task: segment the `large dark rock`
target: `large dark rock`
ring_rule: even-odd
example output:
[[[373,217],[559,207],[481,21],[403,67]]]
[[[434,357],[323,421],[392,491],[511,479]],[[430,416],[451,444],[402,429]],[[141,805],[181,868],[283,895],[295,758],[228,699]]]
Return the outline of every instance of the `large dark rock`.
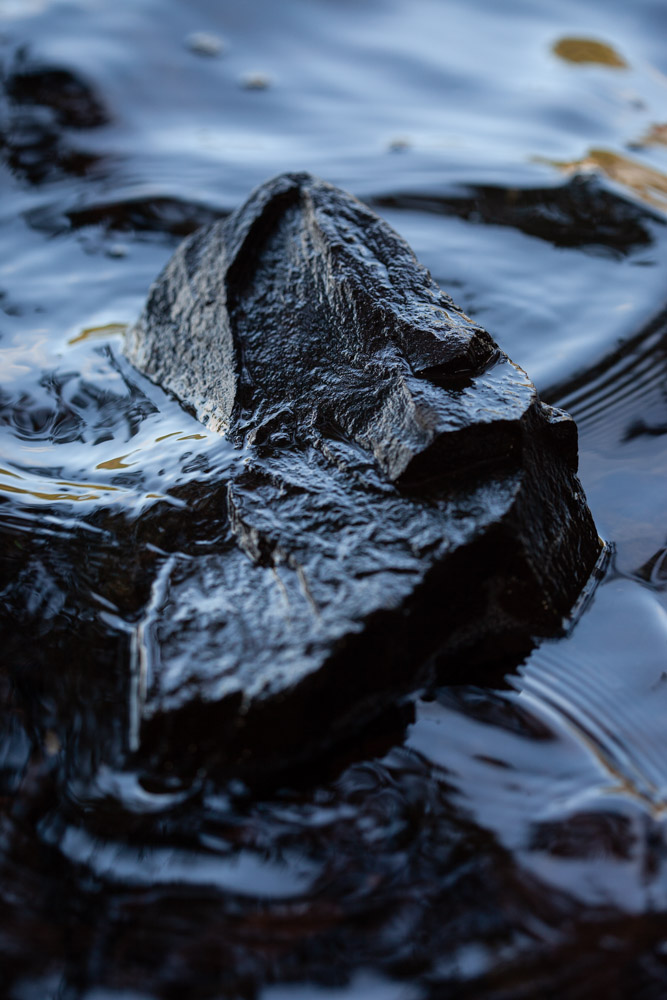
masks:
[[[301,756],[358,726],[404,692],[416,688],[439,669],[461,677],[528,648],[534,637],[557,633],[594,565],[601,547],[576,474],[576,426],[567,415],[541,403],[528,377],[438,288],[401,238],[364,205],[332,186],[305,175],[285,175],[259,187],[235,214],[193,235],[181,246],[151,290],[143,316],[128,336],[127,355],[140,370],[175,394],[207,425],[227,435],[240,454],[230,471],[219,519],[227,524],[226,540],[200,557],[175,553],[163,563],[137,634],[133,745],[161,758],[213,753],[227,764],[246,768]]]

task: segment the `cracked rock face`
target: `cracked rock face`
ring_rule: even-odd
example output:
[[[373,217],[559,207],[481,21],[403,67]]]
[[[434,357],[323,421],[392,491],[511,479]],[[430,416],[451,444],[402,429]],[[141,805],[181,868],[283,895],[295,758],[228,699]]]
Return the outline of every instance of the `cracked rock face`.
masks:
[[[284,175],[262,185],[234,215],[196,233],[182,244],[152,288],[142,317],[128,335],[126,353],[137,368],[175,395],[206,424],[226,435],[242,456],[221,486],[227,533],[218,550],[196,558],[173,554],[159,568],[140,634],[144,667],[134,712],[134,743],[157,759],[166,753],[207,754],[240,771],[301,757],[351,731],[399,697],[437,675],[476,678],[484,666],[529,648],[532,638],[557,632],[595,564],[601,546],[576,475],[576,427],[567,415],[541,403],[529,378],[438,288],[399,235],[352,196],[307,175]]]

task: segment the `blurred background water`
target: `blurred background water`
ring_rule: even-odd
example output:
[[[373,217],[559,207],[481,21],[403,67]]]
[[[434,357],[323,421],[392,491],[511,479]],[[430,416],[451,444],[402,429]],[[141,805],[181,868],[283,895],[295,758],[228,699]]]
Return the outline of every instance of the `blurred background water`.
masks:
[[[3,661],[0,667],[0,983],[7,998],[340,998],[665,996],[667,992],[666,756],[667,640],[665,269],[667,258],[667,7],[660,2],[387,0],[248,0],[0,0],[0,190],[0,506]],[[122,355],[122,331],[137,317],[149,286],[184,234],[240,205],[253,186],[281,170],[310,170],[367,201],[404,236],[438,281],[529,373],[546,399],[567,406],[579,423],[582,480],[601,534],[615,549],[605,577],[565,638],[543,643],[503,684],[451,686],[418,703],[390,737],[372,738],[324,771],[262,795],[200,777],[192,785],[154,788],[134,774],[100,765],[90,742],[125,689],[120,657],[142,601],[140,575],[170,543],[165,537],[230,461],[229,447],[128,366]],[[103,572],[119,577],[113,600],[95,593],[92,583]],[[90,653],[108,669],[104,689],[91,691]],[[136,568],[130,573],[119,536],[136,539]],[[71,710],[65,718],[51,697],[60,680]]]

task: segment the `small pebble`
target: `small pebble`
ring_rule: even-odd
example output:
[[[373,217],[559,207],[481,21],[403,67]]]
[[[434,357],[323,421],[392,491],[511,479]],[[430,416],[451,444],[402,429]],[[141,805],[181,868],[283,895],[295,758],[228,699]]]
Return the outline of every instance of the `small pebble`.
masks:
[[[49,730],[45,733],[44,744],[44,748],[48,756],[54,756],[60,752],[61,748],[61,744],[56,732]]]
[[[127,256],[128,252],[128,247],[121,243],[113,243],[106,250],[107,256],[114,258],[123,258]]]
[[[268,88],[271,83],[269,76],[261,72],[245,73],[241,78],[241,85],[244,89],[253,90],[263,90]]]
[[[196,54],[208,57],[216,57],[220,55],[227,46],[221,37],[212,33],[204,32],[194,32],[186,37],[186,44],[189,49]]]

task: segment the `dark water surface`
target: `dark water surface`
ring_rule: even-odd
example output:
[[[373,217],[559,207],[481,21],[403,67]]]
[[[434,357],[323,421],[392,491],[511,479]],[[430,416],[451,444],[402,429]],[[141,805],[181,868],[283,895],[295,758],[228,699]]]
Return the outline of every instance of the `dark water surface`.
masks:
[[[1,103],[0,358],[1,729],[0,758],[0,996],[15,999],[260,998],[264,1000],[667,996],[667,523],[667,294],[667,8],[662,2],[438,2],[434,0],[288,0],[284,3],[157,0],[0,0]],[[141,633],[148,578],[183,542],[181,525],[196,523],[193,546],[216,543],[206,503],[231,449],[131,368],[121,354],[123,326],[136,318],[151,282],[184,234],[239,205],[254,185],[285,169],[310,170],[366,199],[405,237],[441,284],[529,372],[546,398],[568,407],[579,423],[582,479],[601,535],[615,547],[603,577],[564,638],[544,643],[512,674],[439,689],[330,761],[267,791],[220,785],[203,771],[187,781],[146,776],[104,764],[104,747],[128,736],[113,731],[114,705],[127,698],[126,653]],[[113,599],[92,586],[104,575]]]

